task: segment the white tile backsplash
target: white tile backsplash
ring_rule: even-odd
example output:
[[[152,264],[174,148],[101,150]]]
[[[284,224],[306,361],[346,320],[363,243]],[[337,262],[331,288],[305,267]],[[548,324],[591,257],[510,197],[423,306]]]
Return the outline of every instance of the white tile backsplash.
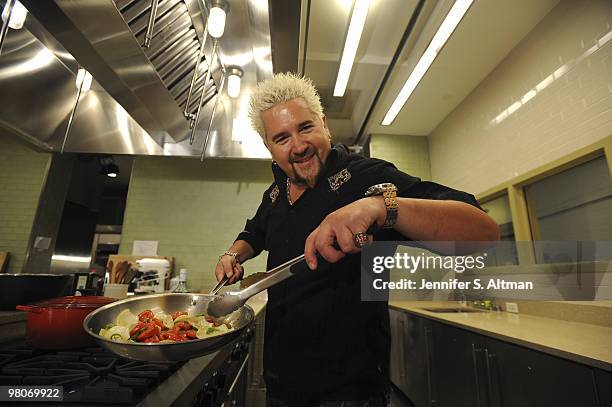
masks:
[[[612,2],[605,0],[582,1],[562,0],[508,55],[500,64],[433,132],[430,139],[432,180],[477,194],[517,176],[561,157],[612,134],[612,19]]]

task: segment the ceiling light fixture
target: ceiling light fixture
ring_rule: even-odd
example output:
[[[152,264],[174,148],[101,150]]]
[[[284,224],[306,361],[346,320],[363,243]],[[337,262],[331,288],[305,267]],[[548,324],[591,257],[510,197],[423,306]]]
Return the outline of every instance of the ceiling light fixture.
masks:
[[[456,0],[454,4],[435,34],[429,45],[421,57],[386,114],[381,124],[385,126],[392,123],[419,83],[433,62],[448,39],[464,16],[474,0]]]
[[[238,67],[232,67],[228,69],[227,92],[229,96],[233,98],[237,98],[240,94],[241,84],[241,78],[243,75],[243,71]]]
[[[105,175],[111,178],[116,178],[119,173],[119,168],[114,162],[112,156],[110,157],[101,157],[99,161],[101,165],[100,174]]]
[[[343,50],[333,94],[333,96],[338,97],[344,96],[354,61],[360,40],[367,16],[371,0],[356,0],[352,12],[346,39]]]
[[[90,89],[92,81],[92,77],[90,73],[86,70],[83,68],[79,68],[78,71],[75,84],[76,84],[77,90],[80,86],[81,88],[81,92],[84,93],[88,91]]]
[[[212,0],[211,7],[209,13],[207,27],[208,25],[208,33],[214,38],[218,39],[223,35],[224,31],[227,13],[229,12],[229,4],[222,0]]]
[[[24,24],[27,14],[27,10],[19,1],[15,1],[11,12],[9,21],[8,26],[12,29],[17,30],[22,28]],[[8,7],[5,7],[2,14],[2,20],[5,22],[7,18],[8,11]]]

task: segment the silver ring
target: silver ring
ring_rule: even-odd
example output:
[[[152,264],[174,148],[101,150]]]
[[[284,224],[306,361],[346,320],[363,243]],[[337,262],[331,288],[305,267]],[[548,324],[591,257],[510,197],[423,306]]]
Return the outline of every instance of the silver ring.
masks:
[[[353,241],[355,246],[360,249],[369,244],[369,237],[366,233],[360,232],[353,234]]]

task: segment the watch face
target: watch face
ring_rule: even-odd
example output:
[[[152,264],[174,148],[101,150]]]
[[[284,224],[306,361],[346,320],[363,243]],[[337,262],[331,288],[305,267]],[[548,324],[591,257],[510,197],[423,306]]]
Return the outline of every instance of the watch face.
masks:
[[[394,191],[398,191],[394,184],[390,183],[382,183],[369,187],[366,193],[366,196],[375,195],[379,195],[385,192],[386,190],[391,189]]]

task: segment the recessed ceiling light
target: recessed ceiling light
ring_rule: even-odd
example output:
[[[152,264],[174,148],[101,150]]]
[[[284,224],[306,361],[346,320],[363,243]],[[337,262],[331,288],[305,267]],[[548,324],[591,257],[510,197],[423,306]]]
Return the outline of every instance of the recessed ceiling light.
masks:
[[[228,95],[233,98],[237,98],[240,94],[241,84],[241,79],[243,72],[239,67],[233,67],[228,70],[227,91]]]
[[[228,4],[222,0],[215,0],[211,3],[211,7],[209,13],[207,25],[208,27],[208,33],[214,38],[219,38],[223,35],[224,31],[227,13],[229,10]]]
[[[27,10],[19,1],[15,1],[11,13],[8,25],[11,29],[17,30],[22,28],[24,24],[25,20],[27,16]],[[2,20],[6,22],[8,11],[8,4],[7,2],[2,14]]]

